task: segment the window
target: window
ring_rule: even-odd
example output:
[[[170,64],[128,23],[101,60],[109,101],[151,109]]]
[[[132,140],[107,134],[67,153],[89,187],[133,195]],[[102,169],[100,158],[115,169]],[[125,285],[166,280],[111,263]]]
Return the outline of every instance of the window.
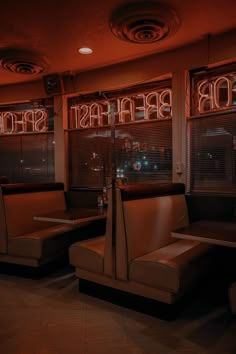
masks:
[[[5,136],[0,138],[0,174],[8,177],[9,181],[13,183],[18,182],[50,182],[54,181],[54,147],[53,134],[46,133],[44,134],[37,134],[18,136]]]
[[[20,182],[49,182],[54,181],[54,146],[53,121],[53,112],[52,99],[37,107],[28,103],[4,106],[0,106],[0,174],[8,177],[9,181],[13,183]]]
[[[121,126],[116,129],[115,158],[117,171],[117,177],[124,178],[130,183],[135,183],[147,181],[157,181],[161,182],[171,180],[172,178],[172,130],[171,119],[163,121],[143,123],[126,125]]]
[[[69,126],[68,135],[69,157],[69,182],[70,188],[102,188],[112,176],[112,160],[115,165],[116,178],[121,178],[130,183],[137,183],[147,181],[168,181],[172,179],[172,106],[170,83],[165,82],[135,88],[120,92],[112,92],[106,93],[107,99],[93,95],[76,97],[69,99]],[[114,131],[114,140],[112,137]]]
[[[193,90],[192,95],[192,115],[188,121],[188,146],[189,172],[188,179],[190,192],[229,194],[236,194],[236,115],[235,111],[236,105],[235,84],[236,86],[236,72],[232,66],[207,71],[203,73],[196,72],[192,74],[192,86]]]
[[[82,129],[69,132],[69,138],[68,142],[69,148],[69,183],[71,188],[81,187],[82,188],[99,188],[106,184],[106,180],[111,174],[111,131],[107,128],[94,128],[90,129]]]

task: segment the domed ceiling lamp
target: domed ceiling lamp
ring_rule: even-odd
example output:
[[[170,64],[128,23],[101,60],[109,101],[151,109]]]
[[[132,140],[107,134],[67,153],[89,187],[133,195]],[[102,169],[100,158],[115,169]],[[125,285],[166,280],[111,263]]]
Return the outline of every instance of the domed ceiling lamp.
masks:
[[[13,73],[19,74],[30,75],[36,75],[41,73],[45,71],[46,67],[46,63],[41,59],[34,53],[28,51],[17,49],[4,49],[0,51],[0,65],[3,69]]]
[[[147,44],[159,41],[173,35],[178,29],[180,25],[180,21],[174,9],[169,6],[162,3],[154,2],[140,2],[127,4],[116,9],[113,13],[110,19],[110,27],[113,34],[120,39],[126,41],[139,44]]]

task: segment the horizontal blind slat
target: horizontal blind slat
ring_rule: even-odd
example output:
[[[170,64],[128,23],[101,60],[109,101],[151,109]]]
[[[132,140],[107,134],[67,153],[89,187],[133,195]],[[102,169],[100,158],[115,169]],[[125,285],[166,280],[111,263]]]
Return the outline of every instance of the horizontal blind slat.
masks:
[[[190,164],[190,173],[189,177],[190,187],[190,192],[202,192],[229,193],[235,193],[236,189],[236,174],[235,170],[236,160],[236,113],[228,114],[219,113],[218,115],[194,118],[188,120],[189,129],[188,130],[189,133],[187,141],[188,145],[188,152]]]

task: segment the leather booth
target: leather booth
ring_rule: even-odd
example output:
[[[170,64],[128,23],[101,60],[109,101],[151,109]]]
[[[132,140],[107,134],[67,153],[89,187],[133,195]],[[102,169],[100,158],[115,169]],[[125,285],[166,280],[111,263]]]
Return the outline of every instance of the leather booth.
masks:
[[[89,226],[87,222],[81,225],[73,225],[61,223],[38,221],[34,220],[34,216],[58,210],[62,210],[66,209],[66,202],[63,183],[18,183],[14,184],[0,184],[0,261],[3,262],[38,267],[55,260],[63,256],[68,253],[68,248],[73,242],[77,241],[89,233]]]
[[[170,304],[175,302],[202,278],[206,275],[212,262],[211,255],[212,246],[195,241],[183,240],[178,240],[171,237],[171,231],[186,226],[189,222],[188,211],[185,198],[185,188],[183,184],[177,183],[147,184],[127,185],[117,187],[113,200],[116,208],[112,208],[112,192],[109,191],[106,235],[75,243],[69,249],[70,263],[75,267],[77,278],[86,280]]]

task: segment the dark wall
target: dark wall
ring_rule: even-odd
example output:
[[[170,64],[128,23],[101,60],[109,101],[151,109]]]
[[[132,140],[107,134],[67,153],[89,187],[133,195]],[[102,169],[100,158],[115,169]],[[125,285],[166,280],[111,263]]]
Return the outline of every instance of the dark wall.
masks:
[[[92,207],[97,207],[97,197],[102,194],[102,192],[97,190],[72,190],[66,192],[66,196],[67,206],[72,208],[77,207],[88,207],[94,208]]]
[[[196,221],[200,219],[215,219],[229,216],[233,216],[236,210],[236,196],[217,196],[195,195],[186,195],[186,199],[189,212],[190,222]]]

